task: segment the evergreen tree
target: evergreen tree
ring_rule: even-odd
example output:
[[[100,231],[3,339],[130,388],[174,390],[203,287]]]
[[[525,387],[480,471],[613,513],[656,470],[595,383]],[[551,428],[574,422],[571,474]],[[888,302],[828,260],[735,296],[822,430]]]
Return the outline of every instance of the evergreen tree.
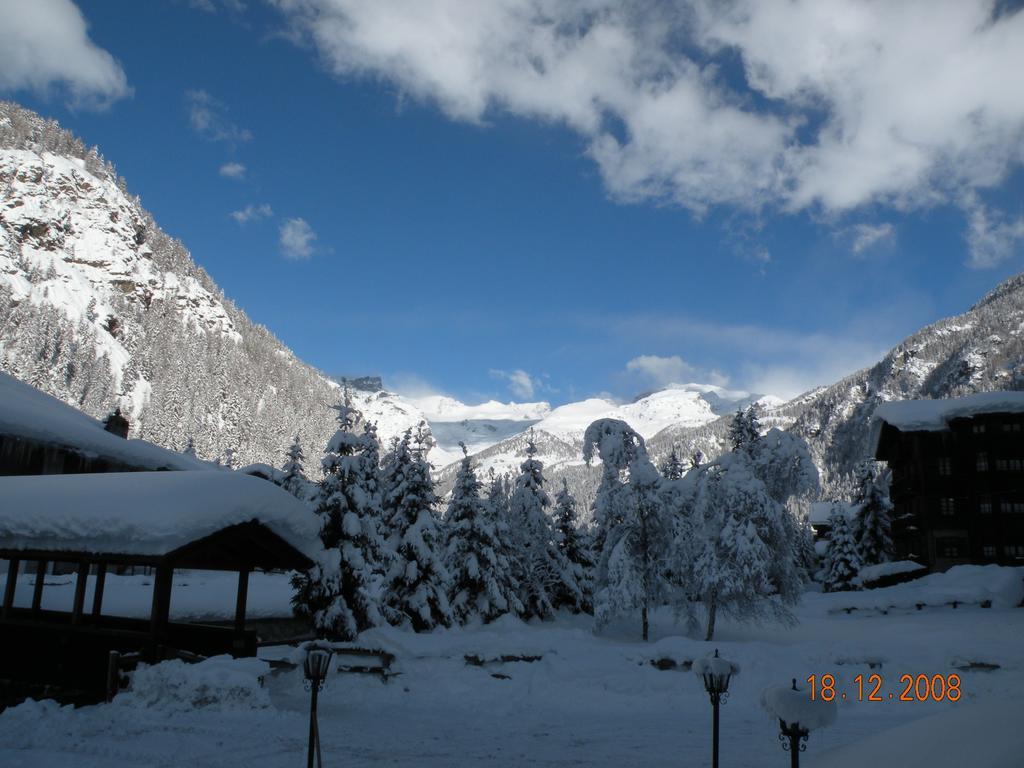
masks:
[[[574,612],[592,612],[593,573],[594,564],[587,537],[579,530],[576,500],[569,491],[566,481],[563,477],[562,488],[556,496],[554,518],[556,545],[568,563],[576,582],[579,586],[582,600],[577,601],[572,593],[562,590],[555,596],[555,608],[568,607]]]
[[[675,445],[669,455],[664,459],[659,467],[659,470],[664,478],[668,480],[677,480],[682,478],[686,471],[682,461],[679,456]]]
[[[737,411],[730,425],[728,435],[730,447],[733,452],[744,450],[756,442],[760,435],[760,424],[754,406],[750,405],[745,411],[741,410]]]
[[[840,509],[834,509],[830,517],[831,532],[824,567],[824,587],[827,592],[854,590],[858,587],[858,575],[861,564],[852,530],[845,513]]]
[[[297,434],[286,452],[286,459],[282,468],[283,476],[281,486],[282,488],[301,500],[306,500],[309,488],[309,482],[304,473],[304,463],[305,457],[301,447],[300,439]]]
[[[384,568],[389,561],[380,529],[382,511],[377,479],[377,442],[372,428],[357,436],[351,430],[359,417],[346,391],[344,401],[337,407],[339,428],[328,443],[322,464],[324,475],[317,498],[316,511],[322,522],[320,536],[326,552],[310,572],[296,575],[292,583],[297,591],[292,601],[297,615],[310,618],[319,632],[335,639],[352,639],[361,631],[381,624],[381,591]]]
[[[583,601],[582,591],[571,566],[556,544],[552,523],[547,511],[551,504],[550,498],[544,490],[543,464],[535,458],[536,448],[531,438],[526,447],[527,460],[521,464],[521,473],[516,479],[510,505],[510,517],[519,543],[518,578],[524,618],[539,617],[546,620],[552,616],[558,602],[563,601],[578,605]]]
[[[452,575],[451,613],[459,623],[466,623],[479,616],[485,623],[507,613],[520,614],[523,609],[517,594],[518,585],[515,581],[493,512],[480,497],[481,484],[477,478],[464,444],[460,443],[464,453],[452,492],[446,517],[446,524],[449,538],[448,551],[449,570]]]
[[[424,456],[424,436],[421,424],[414,449],[411,429],[407,431],[390,456],[384,472],[384,507],[390,533],[388,544],[395,556],[386,576],[386,611],[388,620],[395,625],[411,625],[415,631],[429,630],[439,625],[449,626],[453,620],[448,598],[450,578],[444,563],[444,541],[442,531],[433,509],[438,500],[435,494],[429,466]]]
[[[185,455],[194,458],[198,458],[193,437],[190,435],[187,439],[186,445],[182,452]]]
[[[859,557],[863,565],[873,565],[889,561],[893,553],[893,543],[891,537],[891,517],[893,506],[889,497],[888,485],[883,474],[877,470],[874,462],[865,461],[859,465],[857,475],[857,487],[854,503],[857,512],[853,522],[852,534],[856,543]]]
[[[641,437],[623,422],[613,419],[601,419],[591,424],[585,433],[583,456],[588,465],[596,454],[602,459],[602,478],[592,506],[593,550],[597,559],[604,553],[608,533],[624,519],[624,506],[628,504],[624,489],[624,475],[630,463],[642,451],[647,456]]]

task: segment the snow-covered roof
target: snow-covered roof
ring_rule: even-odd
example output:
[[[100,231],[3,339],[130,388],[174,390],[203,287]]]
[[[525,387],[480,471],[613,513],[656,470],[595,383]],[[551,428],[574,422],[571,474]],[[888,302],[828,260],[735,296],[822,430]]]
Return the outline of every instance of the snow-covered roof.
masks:
[[[128,440],[106,431],[100,422],[53,397],[4,373],[0,373],[0,435],[11,435],[58,446],[64,446],[80,454],[113,460],[121,464],[142,469],[202,470],[212,468],[209,464],[198,459],[171,451],[143,440]]]
[[[200,472],[144,472],[0,477],[0,549],[57,551],[162,556],[230,526],[254,521],[263,525],[308,558],[314,558],[321,547],[315,515],[305,505],[275,485],[260,478],[229,471]]]
[[[822,501],[820,502],[813,502],[810,506],[808,513],[808,522],[813,525],[824,525],[829,524],[830,518],[834,510],[838,509],[844,513],[848,518],[852,518],[857,506],[848,502],[840,501]]]
[[[876,454],[883,423],[888,424],[903,432],[914,431],[939,431],[947,429],[950,421],[957,418],[967,418],[990,413],[1024,413],[1024,392],[1015,391],[974,393],[960,398],[894,401],[878,404],[872,419],[869,443],[872,455]]]

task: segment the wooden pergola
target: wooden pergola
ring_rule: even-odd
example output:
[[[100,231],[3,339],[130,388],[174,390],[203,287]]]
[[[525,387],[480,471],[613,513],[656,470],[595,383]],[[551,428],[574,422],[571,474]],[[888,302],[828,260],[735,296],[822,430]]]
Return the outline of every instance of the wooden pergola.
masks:
[[[0,677],[16,677],[92,690],[104,683],[109,652],[136,653],[149,663],[180,654],[206,656],[228,653],[249,657],[256,652],[256,634],[245,629],[249,576],[253,570],[301,570],[312,566],[310,546],[318,542],[313,514],[290,495],[264,480],[234,473],[213,471],[18,477],[0,479],[0,558],[9,561],[0,620]],[[173,576],[176,568],[238,572],[233,627],[170,621]],[[153,569],[151,608],[147,619],[104,615],[103,601],[107,572],[117,566],[147,566]],[[56,561],[77,564],[74,596],[70,612],[43,609],[44,579],[48,563]],[[25,563],[36,576],[30,605],[14,605],[19,575]],[[155,515],[191,505],[178,526],[173,519],[147,529]],[[96,574],[91,605],[84,605],[90,572]],[[33,507],[34,515],[12,505],[19,503]]]

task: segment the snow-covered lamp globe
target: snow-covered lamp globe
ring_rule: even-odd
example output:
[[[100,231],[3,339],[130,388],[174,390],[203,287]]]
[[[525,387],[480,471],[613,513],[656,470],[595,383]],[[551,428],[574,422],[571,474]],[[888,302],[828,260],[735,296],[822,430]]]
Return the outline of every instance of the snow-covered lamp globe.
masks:
[[[330,649],[314,648],[307,651],[303,665],[305,679],[313,686],[319,689],[322,685],[328,673],[332,652]]]
[[[739,665],[720,657],[717,648],[712,656],[695,660],[691,669],[702,678],[713,708],[713,737],[712,768],[718,768],[719,742],[719,706],[727,700],[729,683],[732,676],[739,673]]]
[[[810,731],[829,725],[836,720],[837,708],[834,701],[824,701],[819,698],[812,698],[809,691],[797,687],[797,681],[793,678],[791,686],[772,686],[762,691],[761,704],[774,717],[779,720],[780,728],[779,739],[782,743],[783,749],[790,752],[791,760],[791,768],[799,768],[799,753],[806,750],[806,744]]]

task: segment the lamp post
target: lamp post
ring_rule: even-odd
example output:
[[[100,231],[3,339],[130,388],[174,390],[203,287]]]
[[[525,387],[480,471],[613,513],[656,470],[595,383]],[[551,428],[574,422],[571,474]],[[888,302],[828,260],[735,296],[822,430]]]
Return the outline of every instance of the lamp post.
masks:
[[[713,709],[713,725],[712,768],[718,768],[719,760],[719,708],[721,703],[725,703],[728,697],[728,688],[731,676],[739,672],[739,666],[734,663],[721,658],[716,648],[713,656],[696,660],[693,665],[693,671],[702,677],[707,692]]]
[[[309,741],[307,755],[307,768],[313,768],[314,762],[314,748],[316,754],[318,767],[322,768],[322,756],[320,748],[319,732],[317,718],[318,694],[323,685],[328,672],[333,652],[328,644],[310,643],[306,648],[306,654],[303,664],[304,675],[307,687],[311,690],[311,699]]]
[[[790,753],[791,768],[799,768],[799,754],[805,751],[810,731],[831,724],[835,720],[837,709],[835,702],[811,697],[806,690],[798,688],[795,678],[790,686],[773,686],[764,690],[762,694],[762,704],[768,712],[778,719],[780,731],[778,737],[784,750]]]
[[[791,759],[791,768],[799,768],[799,754],[806,750],[806,743],[809,736],[809,730],[800,726],[799,722],[789,724],[780,718],[780,733],[778,737],[782,744],[783,751],[789,751]]]

